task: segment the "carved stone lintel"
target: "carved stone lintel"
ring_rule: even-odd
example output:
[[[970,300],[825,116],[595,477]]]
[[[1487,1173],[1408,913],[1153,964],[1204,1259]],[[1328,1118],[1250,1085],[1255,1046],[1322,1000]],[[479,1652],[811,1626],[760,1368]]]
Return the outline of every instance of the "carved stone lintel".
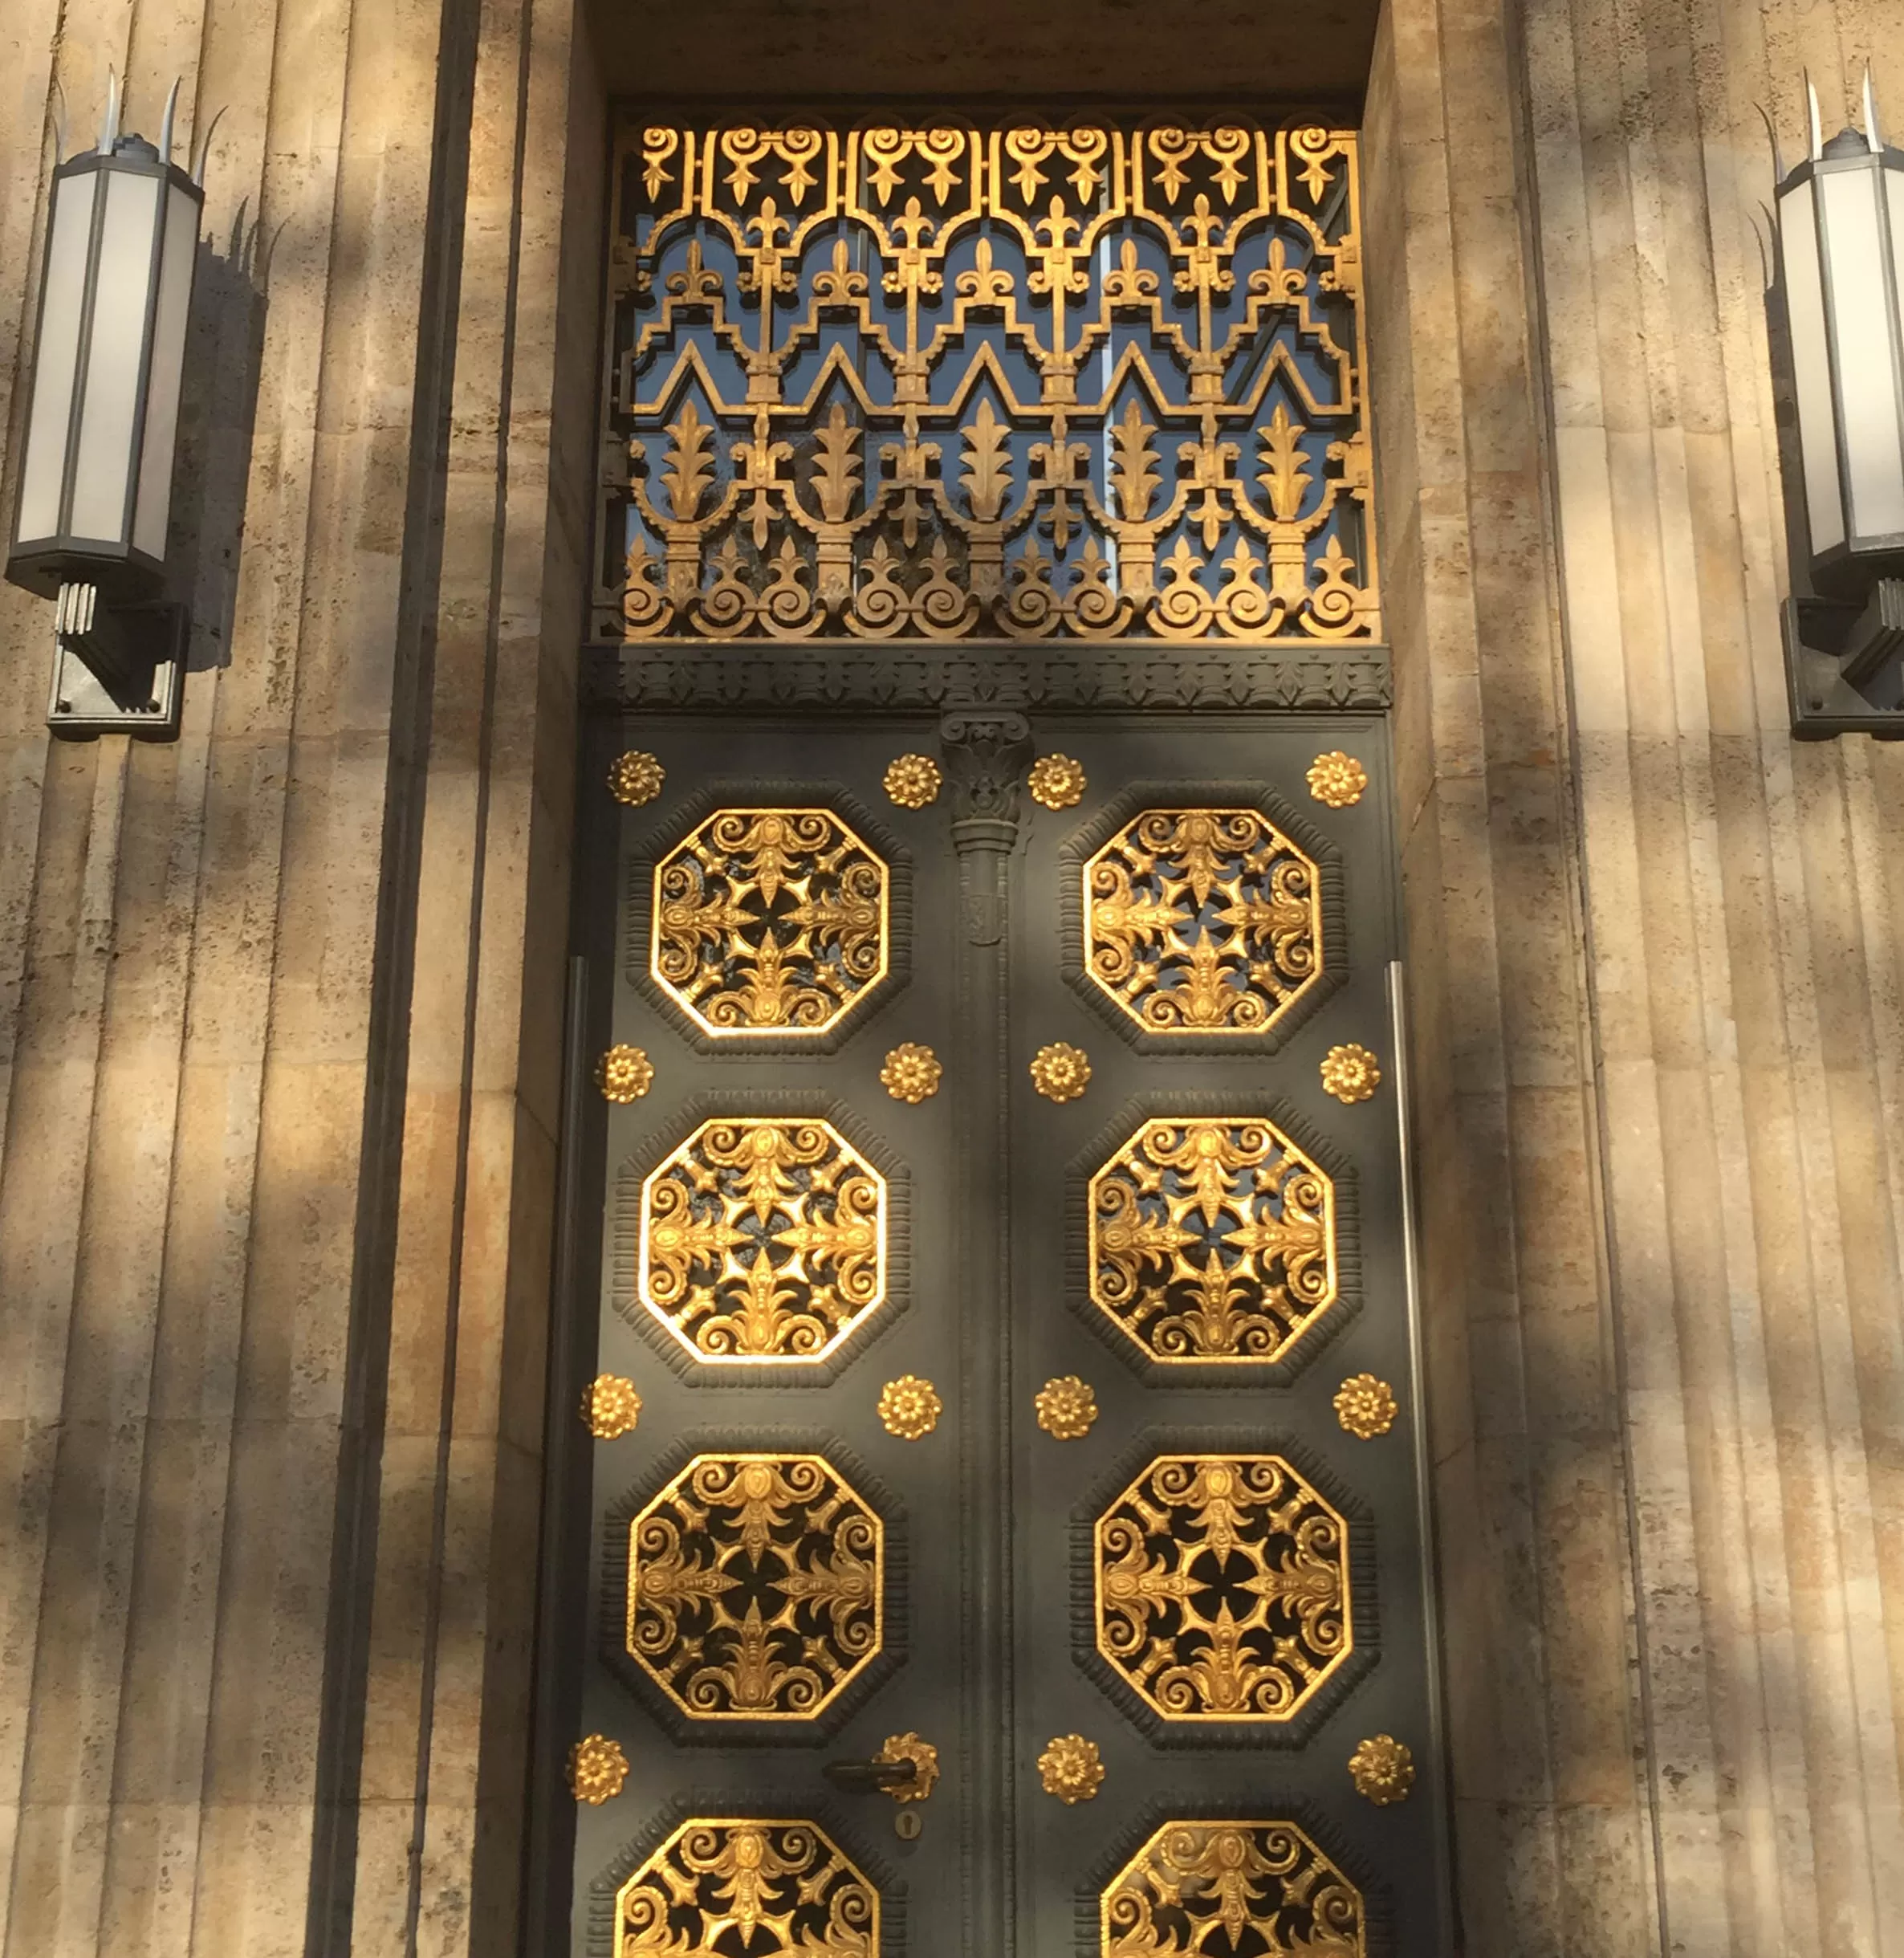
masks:
[[[952,838],[960,862],[962,922],[969,943],[991,946],[1003,942],[1007,918],[1007,865],[1017,839],[1020,786],[1033,749],[1027,717],[1013,709],[990,706],[955,709],[942,717],[940,733],[952,795]]]

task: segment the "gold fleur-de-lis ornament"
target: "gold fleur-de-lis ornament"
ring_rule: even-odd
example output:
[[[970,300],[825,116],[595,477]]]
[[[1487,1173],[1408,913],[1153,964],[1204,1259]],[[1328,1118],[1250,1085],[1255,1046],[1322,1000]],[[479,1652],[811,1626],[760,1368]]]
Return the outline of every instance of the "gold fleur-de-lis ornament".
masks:
[[[1317,756],[1308,771],[1307,780],[1312,798],[1330,808],[1341,808],[1357,804],[1367,788],[1369,777],[1361,762],[1341,751],[1332,751]]]
[[[1392,1429],[1399,1411],[1395,1395],[1388,1383],[1372,1374],[1361,1373],[1344,1381],[1332,1402],[1341,1426],[1351,1435],[1365,1441],[1385,1435]]]
[[[1066,1043],[1055,1043],[1040,1048],[1029,1065],[1035,1091],[1049,1100],[1061,1104],[1077,1099],[1084,1093],[1091,1077],[1091,1065],[1084,1052]]]
[[[597,1376],[584,1394],[581,1417],[592,1435],[598,1439],[614,1439],[635,1429],[644,1403],[632,1381],[622,1377],[605,1374]]]
[[[915,1105],[936,1093],[942,1077],[942,1067],[930,1046],[906,1042],[894,1048],[886,1056],[880,1074],[881,1081],[892,1098]]]
[[[661,794],[666,773],[656,755],[642,751],[629,751],[617,758],[609,770],[607,783],[616,801],[628,806],[641,806],[653,800]]]
[[[1391,1805],[1406,1798],[1414,1783],[1414,1773],[1411,1750],[1392,1736],[1384,1733],[1361,1740],[1350,1758],[1348,1766],[1357,1792],[1376,1805]]]
[[[1320,1064],[1321,1082],[1325,1092],[1344,1104],[1356,1104],[1372,1098],[1382,1078],[1376,1055],[1357,1044],[1332,1046]]]
[[[1088,1435],[1099,1415],[1092,1389],[1076,1374],[1049,1378],[1034,1398],[1039,1427],[1060,1440],[1078,1439]]]
[[[1088,1739],[1075,1732],[1054,1737],[1036,1760],[1043,1789],[1068,1806],[1093,1799],[1103,1783],[1105,1772],[1098,1746]]]
[[[879,1418],[888,1432],[908,1442],[920,1439],[934,1431],[943,1410],[943,1402],[934,1386],[926,1379],[908,1374],[887,1383],[881,1390],[877,1406]]]
[[[620,1793],[630,1766],[618,1743],[599,1733],[592,1733],[573,1744],[569,1755],[569,1782],[576,1800],[597,1807]]]
[[[607,1050],[598,1060],[595,1076],[597,1085],[605,1099],[615,1104],[628,1104],[646,1095],[653,1084],[655,1072],[648,1055],[640,1048],[618,1044]]]
[[[1032,798],[1042,806],[1055,811],[1075,806],[1081,799],[1088,783],[1082,765],[1071,757],[1055,753],[1039,757],[1031,767],[1027,782]]]
[[[883,784],[887,796],[897,806],[914,811],[934,803],[941,791],[942,779],[938,764],[927,755],[909,752],[894,759],[884,772]]]

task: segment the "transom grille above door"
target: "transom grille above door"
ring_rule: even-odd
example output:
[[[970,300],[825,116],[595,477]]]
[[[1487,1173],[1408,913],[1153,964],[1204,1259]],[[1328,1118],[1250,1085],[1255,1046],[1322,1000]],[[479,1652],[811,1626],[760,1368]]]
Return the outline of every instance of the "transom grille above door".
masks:
[[[600,638],[1235,638],[1308,642],[1380,639],[1366,419],[1356,140],[1353,132],[1171,120],[991,127],[963,120],[922,128],[633,119],[616,135],[594,631]]]

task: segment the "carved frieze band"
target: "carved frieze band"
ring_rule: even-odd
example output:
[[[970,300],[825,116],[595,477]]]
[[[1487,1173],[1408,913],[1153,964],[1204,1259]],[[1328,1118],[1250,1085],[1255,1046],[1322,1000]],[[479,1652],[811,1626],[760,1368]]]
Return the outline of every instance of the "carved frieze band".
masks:
[[[596,645],[584,661],[584,706],[594,711],[683,710],[751,706],[796,709],[871,706],[939,711],[976,702],[1003,701],[1027,709],[1098,708],[1175,710],[1258,708],[1328,712],[1381,710],[1392,703],[1392,670],[1386,646],[1361,645],[1341,651],[1258,646],[1223,649],[1095,648],[1083,655],[1035,647],[960,648],[957,653],[925,653],[902,647],[871,646],[832,653],[700,648],[679,653]]]

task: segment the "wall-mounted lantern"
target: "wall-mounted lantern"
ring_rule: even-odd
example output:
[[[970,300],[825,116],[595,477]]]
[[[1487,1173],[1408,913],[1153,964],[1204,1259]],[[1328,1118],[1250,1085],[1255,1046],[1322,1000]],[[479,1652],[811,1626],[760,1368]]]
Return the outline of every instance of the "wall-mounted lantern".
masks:
[[[1822,140],[1817,95],[1808,82],[1810,154],[1778,183],[1778,253],[1791,360],[1812,594],[1795,596],[1786,605],[1785,637],[1794,734],[1812,739],[1859,731],[1904,739],[1904,153],[1882,145],[1870,78],[1865,75],[1863,128]]]
[[[163,739],[178,732],[188,622],[183,605],[164,602],[166,548],[186,334],[202,204],[204,147],[190,172],[170,161],[177,84],[166,102],[159,144],[120,132],[120,89],[114,78],[97,149],[55,161],[23,450],[6,576],[10,581],[55,602],[55,648],[49,727],[67,736],[122,731]]]

